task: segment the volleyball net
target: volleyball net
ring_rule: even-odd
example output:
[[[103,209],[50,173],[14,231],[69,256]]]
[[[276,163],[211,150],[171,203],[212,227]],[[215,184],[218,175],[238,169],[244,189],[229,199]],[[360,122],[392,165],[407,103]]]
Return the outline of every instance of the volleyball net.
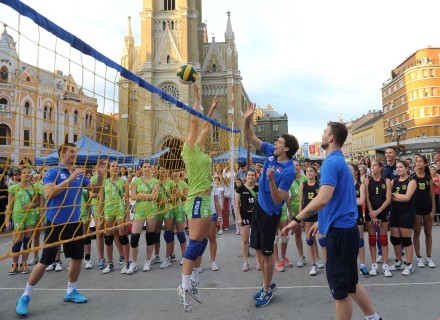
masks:
[[[74,143],[77,148],[76,168],[82,168],[89,177],[96,174],[95,167],[99,160],[105,160],[108,164],[117,163],[120,177],[124,180],[123,188],[130,188],[129,181],[141,175],[140,167],[145,163],[150,163],[152,174],[161,184],[158,201],[171,196],[161,187],[178,174],[185,181],[185,167],[180,154],[188,132],[191,114],[211,124],[210,136],[204,147],[205,151],[214,158],[234,148],[239,142],[239,132],[205,116],[214,96],[200,97],[205,110],[192,107],[194,103],[193,87],[180,83],[177,76],[153,85],[140,77],[127,61],[131,53],[123,53],[120,65],[74,35],[74,30],[66,31],[18,0],[0,0],[0,23],[2,27],[0,43],[0,169],[2,180],[0,189],[0,228],[12,227],[13,231],[0,233],[0,239],[13,236],[14,241],[0,251],[0,261],[11,256],[44,248],[46,244],[42,240],[39,246],[26,246],[17,251],[16,242],[28,237],[32,241],[52,225],[46,221],[46,200],[41,200],[39,206],[34,208],[36,201],[44,199],[43,182],[45,171],[50,168],[59,166],[58,147],[65,143]],[[78,194],[84,198],[80,206],[86,217],[84,221],[89,225],[94,218],[102,216],[102,212],[93,212],[90,195]],[[130,224],[133,218],[127,207],[123,223]],[[106,228],[96,231],[88,230],[82,237],[104,232]],[[178,200],[165,210],[181,205]],[[179,64],[164,66],[176,70]],[[125,199],[130,196],[128,192],[120,195]],[[77,239],[73,238],[65,241],[60,239],[56,244]],[[8,222],[7,208],[13,222]]]

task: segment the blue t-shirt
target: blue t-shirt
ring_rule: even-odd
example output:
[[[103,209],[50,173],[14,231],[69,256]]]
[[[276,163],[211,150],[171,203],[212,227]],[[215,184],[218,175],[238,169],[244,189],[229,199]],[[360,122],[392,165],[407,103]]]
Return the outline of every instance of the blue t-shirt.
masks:
[[[277,157],[273,154],[275,147],[269,143],[263,142],[261,151],[266,154],[267,158],[264,163],[264,166],[259,179],[259,185],[258,202],[261,208],[269,215],[276,214],[280,214],[282,206],[285,201],[278,205],[274,204],[270,191],[269,180],[266,173],[269,168],[274,167],[275,171],[274,172],[275,181],[277,188],[288,192],[295,178],[295,171],[293,163],[291,160],[284,162],[277,162]]]
[[[353,177],[349,167],[346,162],[340,150],[335,150],[328,155],[321,168],[321,175],[320,186],[329,185],[335,187],[334,192],[330,200],[318,213],[319,229],[319,233],[326,236],[331,227],[340,228],[351,228],[356,225],[357,211],[356,193],[353,181]]]
[[[82,195],[82,188],[86,187],[91,183],[84,175],[80,175],[73,181],[69,185],[66,189],[61,192],[58,196],[48,199],[47,204],[46,218],[53,224],[62,224],[68,222],[78,222],[80,219],[81,199]],[[46,173],[43,179],[44,185],[49,184],[53,184],[57,185],[68,179],[70,175],[69,171],[61,164],[56,168],[50,168]]]
[[[396,178],[398,177],[396,170],[396,163],[395,161],[393,165],[391,165],[391,166],[386,163],[384,164],[383,177],[384,178],[386,179],[387,177],[391,181]]]

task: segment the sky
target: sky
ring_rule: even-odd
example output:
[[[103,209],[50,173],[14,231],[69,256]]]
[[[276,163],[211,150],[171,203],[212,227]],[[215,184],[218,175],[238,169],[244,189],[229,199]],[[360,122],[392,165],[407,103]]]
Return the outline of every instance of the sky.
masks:
[[[383,83],[390,78],[391,71],[417,50],[430,46],[440,47],[440,24],[436,13],[440,12],[440,0],[413,1],[405,0],[373,0],[360,2],[351,0],[332,0],[299,1],[283,0],[271,2],[260,0],[204,0],[202,16],[208,25],[209,38],[215,35],[217,41],[223,41],[227,20],[226,12],[231,11],[231,19],[239,56],[239,65],[245,89],[252,102],[262,107],[270,105],[281,114],[287,113],[289,121],[289,133],[294,134],[301,143],[319,141],[328,120],[337,121],[340,114],[345,121],[358,118],[370,110],[381,110],[381,88]],[[127,29],[127,16],[132,16],[132,28],[137,45],[140,41],[140,13],[142,9],[142,0],[80,0],[74,1],[56,0],[23,0],[29,5],[51,20],[83,40],[115,61],[120,63],[123,39]],[[10,12],[0,4],[0,22],[10,19]]]

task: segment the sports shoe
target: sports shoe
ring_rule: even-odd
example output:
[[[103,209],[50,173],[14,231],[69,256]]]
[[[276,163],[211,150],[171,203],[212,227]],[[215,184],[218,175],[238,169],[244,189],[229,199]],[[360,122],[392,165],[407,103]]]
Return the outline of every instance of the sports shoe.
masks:
[[[183,265],[183,258],[184,260],[183,255],[180,260],[179,265]]]
[[[150,263],[152,265],[162,262],[161,261],[160,257],[159,255],[155,255],[151,258]]]
[[[384,263],[382,266],[382,271],[385,277],[392,277],[392,273],[390,271],[390,267],[388,266],[389,265]]]
[[[110,273],[110,272],[114,271],[115,268],[114,267],[113,262],[112,264],[111,262],[107,264],[106,268],[103,268],[105,269],[101,272],[104,274]]]
[[[177,292],[180,302],[180,304],[182,308],[185,312],[187,312],[191,311],[192,306],[191,297],[189,290],[184,290],[181,285],[177,288]]]
[[[321,269],[325,268],[325,265],[320,258],[321,257],[316,257],[315,259],[315,263],[318,268]]]
[[[28,312],[28,305],[30,301],[30,296],[28,295],[22,295],[17,301],[16,303],[16,307],[15,311],[17,315],[24,316],[26,316]]]
[[[202,273],[204,269],[203,270],[203,266],[204,265],[200,264],[199,269],[199,273]]]
[[[36,265],[39,261],[39,257],[37,256],[29,260],[27,264],[29,265],[27,266],[31,266]]]
[[[275,268],[277,272],[284,272],[284,266],[282,262],[276,262],[275,264]]]
[[[365,265],[363,266],[361,266],[360,271],[361,276],[363,276],[365,278],[369,277],[370,274],[369,273]]]
[[[315,276],[317,275],[317,271],[318,269],[316,265],[314,263],[310,268],[309,275],[311,276]]]
[[[254,295],[254,300],[260,299],[259,298],[264,291],[264,286],[262,286]],[[270,286],[270,289],[272,293],[276,291],[277,289],[277,287],[275,282],[272,282]]]
[[[230,229],[228,228],[224,228],[224,231],[228,231]]]
[[[127,264],[124,263],[124,265],[120,273],[123,274],[127,274],[128,268]]]
[[[223,234],[223,230],[221,228],[218,232],[218,235],[222,235]]]
[[[273,297],[273,295],[272,291],[263,291],[258,299],[256,300],[255,305],[255,306],[259,308],[267,306],[270,302]]]
[[[304,267],[305,263],[306,263],[305,261],[305,257],[303,256],[301,257],[300,257],[296,264],[298,268],[299,267]]]
[[[24,274],[28,274],[30,272],[30,268],[29,270],[27,263],[23,263],[20,265],[21,273]]]
[[[151,269],[151,264],[150,260],[145,260],[142,271],[145,272],[150,271]]]
[[[87,302],[87,298],[81,295],[77,289],[74,289],[73,292],[69,293],[66,292],[64,296],[64,301],[67,302],[81,303],[85,303]]]
[[[130,263],[129,267],[126,274],[129,275],[130,275],[134,274],[137,270],[137,264],[132,262],[133,263]]]
[[[173,255],[170,255],[169,260],[170,258],[171,263],[172,262],[176,261],[176,257],[175,254],[171,254]]]
[[[46,267],[45,271],[51,271],[55,270],[56,264],[56,262],[53,263],[47,267]]]
[[[261,267],[258,261],[257,263],[256,261],[255,265],[255,269],[259,271],[261,270]]]
[[[241,235],[240,228],[237,223],[236,225],[236,235]]]
[[[106,267],[105,260],[106,262],[105,258],[100,258],[97,266],[97,269],[101,269],[100,270],[105,268]]]
[[[189,292],[191,295],[197,302],[202,303],[201,297],[200,293],[199,288],[200,283],[191,280],[191,285],[189,291]]]
[[[93,268],[92,264],[90,260],[85,260],[85,269],[91,269]]]
[[[395,260],[395,261],[389,268],[390,272],[391,271],[403,270],[404,269],[404,265],[403,261],[401,261]]]
[[[419,258],[417,258],[417,267],[422,268],[426,267],[425,266],[425,263],[423,258],[421,257]]]
[[[426,262],[428,266],[428,267],[433,268],[437,267],[436,266],[432,259],[432,257],[428,257],[426,258]]]
[[[370,276],[375,276],[377,275],[377,271],[378,267],[377,263],[373,263],[371,266],[370,273],[369,271]]]
[[[246,272],[250,270],[249,263],[243,263],[242,270],[244,272]]]
[[[125,260],[124,256],[119,256],[119,263],[118,261],[119,265],[124,265],[125,261]]]
[[[10,268],[8,273],[10,274],[8,275],[14,275],[18,273],[18,265],[17,263],[13,263],[11,268]]]
[[[63,271],[63,268],[62,263],[63,262],[60,261],[56,262],[55,269],[55,271],[60,272],[58,271]]]
[[[409,264],[408,266],[407,264],[402,272],[402,275],[407,276],[412,275],[410,274],[414,273],[414,268],[413,270],[412,264]]]
[[[212,263],[211,261],[211,270],[214,271],[218,271],[219,269],[218,265],[217,264],[214,260]]]
[[[285,268],[286,267],[293,267],[293,265],[287,257],[283,260],[282,261],[282,262]]]
[[[378,255],[376,259],[376,262],[379,263],[384,263],[383,256],[382,255]]]
[[[164,258],[160,266],[160,269],[165,269],[171,266],[171,263],[170,258]]]

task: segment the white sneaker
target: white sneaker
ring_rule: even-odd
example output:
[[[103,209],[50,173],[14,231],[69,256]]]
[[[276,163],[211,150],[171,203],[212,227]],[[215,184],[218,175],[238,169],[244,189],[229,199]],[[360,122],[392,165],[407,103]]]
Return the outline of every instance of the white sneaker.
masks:
[[[36,265],[39,261],[39,257],[37,257],[39,256],[35,257],[29,260],[27,264],[29,266]]]
[[[217,264],[214,260],[212,263],[211,261],[211,270],[214,271],[218,271],[219,269],[218,265]]]
[[[177,292],[180,302],[180,304],[182,308],[185,312],[187,312],[191,311],[192,306],[191,297],[189,290],[184,290],[181,285],[177,288]]]
[[[414,273],[414,270],[411,263],[410,265],[406,265],[402,273],[402,275],[407,276],[412,275],[410,274]]]
[[[382,271],[385,277],[392,277],[392,273],[390,271],[390,267],[388,266],[389,265],[384,263],[382,266]]]
[[[63,269],[62,262],[60,261],[58,262],[57,262],[55,267],[55,271],[60,272],[58,271],[63,271]]]
[[[428,257],[426,258],[426,262],[428,266],[428,267],[433,268],[437,267],[436,266],[432,259],[432,257]]]
[[[160,257],[159,255],[155,255],[151,258],[150,263],[152,265],[162,262],[161,261]]]
[[[121,274],[127,274],[128,270],[127,265],[125,262],[121,271]]]
[[[425,266],[425,263],[423,258],[421,257],[419,258],[417,258],[417,267],[422,268],[426,267]]]
[[[160,269],[165,269],[169,267],[170,265],[171,267],[171,260],[170,262],[169,258],[164,258],[163,261],[160,266]]]
[[[312,276],[316,276],[317,274],[317,269],[318,269],[316,265],[315,264],[310,267],[309,275]]]
[[[369,271],[370,276],[375,276],[377,275],[377,271],[378,267],[377,263],[373,263],[371,267],[370,272]]]
[[[131,262],[126,274],[129,275],[130,275],[134,274],[137,270],[137,263],[135,263]]]
[[[151,264],[150,260],[145,260],[142,271],[145,272],[150,271],[151,269]]]
[[[46,268],[45,270],[47,271],[51,271],[55,270],[55,268],[57,264],[55,261],[54,263],[53,263],[47,267]]]
[[[183,265],[183,257],[181,257],[180,262],[180,263],[178,264]]]
[[[85,260],[85,269],[91,269],[93,268],[92,264],[90,260]]]
[[[199,288],[200,283],[191,280],[191,285],[189,291],[191,295],[197,302],[202,303],[201,297],[200,293]]]
[[[305,257],[303,256],[301,257],[300,257],[296,264],[298,268],[299,267],[304,267],[305,263],[306,263],[305,261]]]
[[[223,234],[223,230],[221,228],[218,232],[218,235],[222,235]]]
[[[383,256],[382,255],[378,255],[376,261],[378,263],[384,263]]]
[[[103,269],[102,273],[104,274],[111,273],[109,272],[114,271],[114,267],[113,263],[108,263],[106,267]]]
[[[399,261],[395,260],[395,261],[389,268],[390,272],[391,271],[403,270],[405,267],[403,261]]]
[[[320,269],[322,269],[326,266],[325,265],[319,257],[317,257],[315,258],[315,262],[316,266]]]

